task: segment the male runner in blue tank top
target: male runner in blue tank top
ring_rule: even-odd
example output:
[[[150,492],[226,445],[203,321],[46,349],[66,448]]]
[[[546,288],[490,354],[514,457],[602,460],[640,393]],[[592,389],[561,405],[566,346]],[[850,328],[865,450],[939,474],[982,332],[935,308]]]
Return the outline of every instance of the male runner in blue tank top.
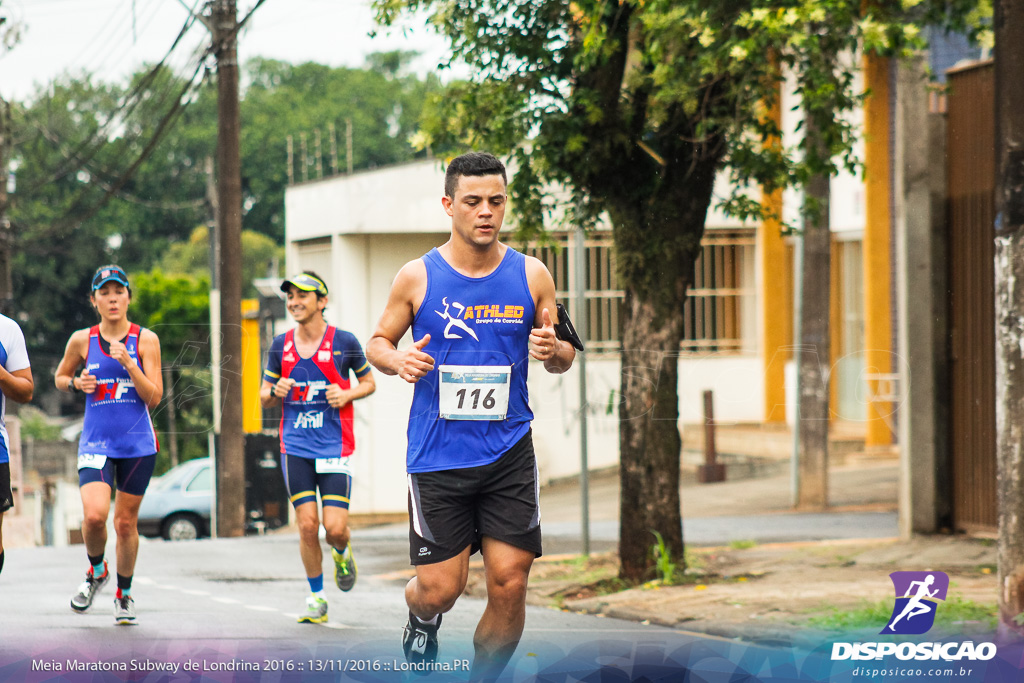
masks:
[[[90,566],[77,594],[70,599],[73,611],[84,612],[90,608],[97,593],[109,581],[109,571],[104,558],[112,488],[116,487],[114,521],[116,535],[117,587],[114,603],[115,621],[120,624],[135,624],[136,614],[131,588],[139,542],[137,523],[139,508],[153,472],[159,448],[149,410],[159,405],[163,391],[160,344],[156,333],[130,322],[127,316],[131,293],[127,275],[118,265],[106,265],[94,272],[89,300],[101,318],[100,324],[72,333],[56,373],[55,384],[60,391],[86,393],[85,417],[79,445],[78,468],[84,515],[82,530]],[[84,364],[84,372],[75,375]]]
[[[548,372],[562,373],[571,367],[576,350],[555,336],[555,287],[551,275],[539,260],[522,255],[498,240],[507,202],[505,167],[491,154],[471,153],[456,158],[447,167],[442,205],[453,222],[449,242],[404,266],[395,278],[384,313],[366,349],[371,363],[386,375],[397,375],[415,386],[409,421],[407,461],[410,521],[410,557],[417,573],[404,590],[410,613],[402,644],[408,660],[426,674],[438,653],[437,631],[443,614],[451,609],[467,584],[469,556],[480,549],[486,570],[487,606],[474,634],[475,657],[471,679],[491,679],[499,676],[516,648],[524,629],[526,588],[532,563],[541,553],[538,484],[526,384],[529,358],[541,361]],[[411,326],[414,343],[399,351],[398,344]]]
[[[12,399],[19,403],[26,403],[32,399],[34,384],[23,333],[16,322],[4,315],[0,315],[0,450],[0,572],[2,572],[5,556],[2,539],[2,525],[4,512],[13,507],[13,494],[11,486],[11,473],[9,460],[10,440],[5,422],[7,400]]]
[[[323,508],[323,523],[335,566],[335,582],[342,591],[350,591],[356,582],[356,567],[349,540],[348,518],[352,480],[349,459],[355,448],[352,402],[372,394],[375,389],[374,378],[359,343],[351,333],[328,325],[323,315],[328,302],[326,284],[315,272],[308,271],[282,282],[281,289],[287,294],[287,308],[299,327],[275,338],[269,351],[260,396],[264,407],[283,402],[280,430],[281,458],[286,487],[295,510],[299,530],[300,554],[311,590],[306,602],[306,611],[297,618],[300,623],[323,623],[327,621],[327,603],[323,590],[322,552],[318,535],[320,523],[317,508],[318,487]],[[359,382],[353,388],[349,378],[350,370]]]

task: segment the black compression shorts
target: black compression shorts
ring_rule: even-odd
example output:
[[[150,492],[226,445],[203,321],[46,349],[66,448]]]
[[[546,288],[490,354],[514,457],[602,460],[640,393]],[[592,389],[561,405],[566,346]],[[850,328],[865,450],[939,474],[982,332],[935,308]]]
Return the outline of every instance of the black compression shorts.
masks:
[[[11,475],[9,462],[0,463],[0,514],[13,507],[13,495],[11,485]]]

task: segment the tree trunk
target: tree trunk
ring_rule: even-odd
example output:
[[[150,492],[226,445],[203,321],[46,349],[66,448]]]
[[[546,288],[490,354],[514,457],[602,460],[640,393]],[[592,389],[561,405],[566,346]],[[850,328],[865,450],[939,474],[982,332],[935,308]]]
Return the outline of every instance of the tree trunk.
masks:
[[[1024,319],[1020,316],[1024,303],[1024,93],[1019,86],[1020,73],[1024,66],[1024,9],[1019,2],[997,0],[994,7],[995,53],[995,93],[997,165],[995,269],[996,311],[996,427],[999,535],[998,547],[999,601],[999,630],[1001,635],[1018,639],[1024,637],[1024,626],[1016,621],[1024,612],[1024,449],[1024,332]]]
[[[799,481],[796,504],[801,508],[822,509],[828,507],[828,442],[829,408],[828,371],[830,364],[830,280],[831,240],[829,220],[829,197],[830,185],[828,176],[817,175],[808,182],[806,193],[812,208],[805,217],[803,236],[801,330],[798,387],[800,402],[795,428],[799,430]]]
[[[622,357],[620,420],[620,578],[636,581],[649,579],[648,572],[653,563],[651,549],[657,542],[654,530],[662,537],[668,554],[679,568],[683,568],[683,544],[679,487],[679,459],[682,445],[678,425],[678,367],[681,336],[681,305],[673,315],[659,315],[654,306],[627,292],[626,299]]]

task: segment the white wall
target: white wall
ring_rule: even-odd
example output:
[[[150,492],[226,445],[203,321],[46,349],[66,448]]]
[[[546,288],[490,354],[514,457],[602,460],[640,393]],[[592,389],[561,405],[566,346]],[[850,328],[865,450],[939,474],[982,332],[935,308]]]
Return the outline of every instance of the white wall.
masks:
[[[444,177],[437,162],[430,160],[290,187],[285,193],[288,273],[304,268],[296,242],[329,239],[331,272],[323,273],[330,290],[327,320],[353,333],[365,345],[384,307],[394,277],[404,264],[447,240],[451,221],[440,206]],[[376,374],[377,393],[355,405],[356,453],[353,462],[353,513],[405,512],[406,508],[405,461],[407,420],[413,388],[398,378]],[[716,417],[721,421],[759,421],[762,417],[763,376],[757,356],[681,357],[679,385],[681,422],[702,421],[704,389],[714,390]],[[541,481],[579,474],[579,368],[562,375],[550,375],[535,361],[530,368],[529,390],[535,415],[534,436]],[[593,470],[618,464],[618,400],[620,360],[615,354],[588,359],[588,463]],[[744,310],[745,337],[755,329],[752,311]],[[711,216],[708,221],[729,224],[723,217]],[[412,343],[408,336],[401,343]]]
[[[439,160],[425,160],[305,183],[287,188],[285,196],[286,243],[337,234],[401,234],[421,231],[446,233],[450,232],[450,220],[441,207],[444,177]]]
[[[716,422],[753,422],[762,420],[763,370],[757,357],[712,356],[700,358],[680,358],[678,383],[680,423],[703,422],[703,392],[710,388],[714,393]],[[542,483],[579,474],[581,461],[579,421],[579,365],[563,375],[548,375],[539,363],[531,362],[529,380],[530,403],[534,413],[534,443]],[[616,355],[587,359],[588,447],[588,464],[591,470],[618,465],[618,408],[620,401],[620,360]]]
[[[375,372],[377,391],[370,397],[355,403],[355,431],[357,447],[353,462],[353,510],[360,512],[404,512],[406,507],[405,465],[407,420],[413,392],[412,386],[400,379]],[[446,241],[448,234],[426,234],[400,235],[391,234],[372,236],[340,236],[336,241],[339,251],[336,272],[345,282],[339,286],[342,302],[329,307],[329,320],[354,333],[364,347],[371,334],[384,307],[393,279],[403,265]],[[399,346],[411,344],[411,335],[407,334]]]
[[[852,174],[843,168],[831,179],[830,198],[830,227],[833,232],[857,234],[863,231],[866,218],[864,181],[860,174]],[[800,108],[800,98],[793,92],[797,84],[790,73],[784,84],[781,102],[783,141],[786,146],[796,146],[804,133],[803,129],[795,129],[804,117]],[[799,227],[803,224],[800,215],[802,204],[802,193],[794,188],[784,191],[783,219],[788,223]],[[858,108],[848,116],[849,121],[860,131],[863,127],[863,111]],[[854,144],[854,155],[863,162],[864,147],[862,138],[858,137]],[[863,89],[862,74],[856,73],[854,80],[854,92]]]

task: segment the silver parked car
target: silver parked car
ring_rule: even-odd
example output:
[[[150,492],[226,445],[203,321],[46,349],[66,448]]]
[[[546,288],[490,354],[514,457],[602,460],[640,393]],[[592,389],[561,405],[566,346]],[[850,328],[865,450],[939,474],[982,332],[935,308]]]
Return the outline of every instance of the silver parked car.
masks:
[[[203,457],[183,462],[163,475],[152,479],[140,507],[138,522],[138,530],[141,535],[152,537],[162,536],[166,540],[189,540],[209,536],[210,530],[212,491],[212,470],[210,457]]]

